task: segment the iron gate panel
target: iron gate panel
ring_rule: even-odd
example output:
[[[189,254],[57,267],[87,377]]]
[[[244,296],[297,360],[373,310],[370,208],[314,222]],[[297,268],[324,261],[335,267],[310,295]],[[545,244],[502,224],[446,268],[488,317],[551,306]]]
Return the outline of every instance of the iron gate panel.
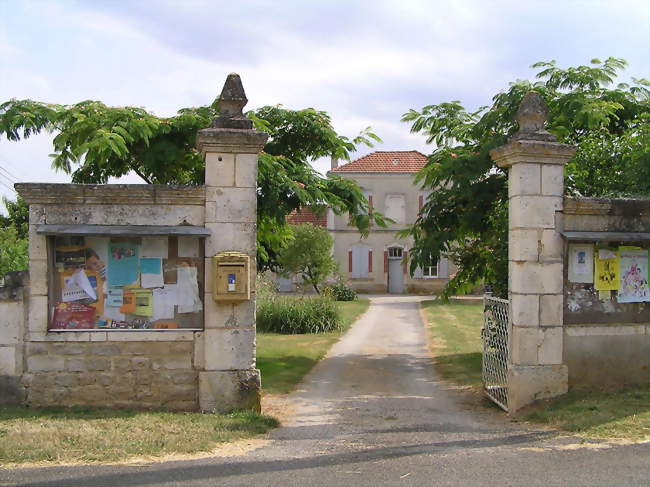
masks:
[[[509,301],[491,296],[484,296],[484,325],[481,333],[483,345],[482,370],[483,387],[486,395],[507,412],[508,410],[508,392],[507,383],[508,359]]]

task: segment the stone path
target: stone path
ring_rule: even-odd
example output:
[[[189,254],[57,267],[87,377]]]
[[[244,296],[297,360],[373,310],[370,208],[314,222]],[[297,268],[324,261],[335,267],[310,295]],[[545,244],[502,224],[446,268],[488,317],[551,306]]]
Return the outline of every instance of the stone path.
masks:
[[[554,485],[625,486],[650,485],[650,445],[625,446],[596,450],[569,445],[576,440],[558,440],[548,432],[531,430],[508,422],[504,416],[493,411],[480,413],[463,407],[457,402],[458,397],[436,379],[427,350],[419,313],[419,297],[373,297],[370,309],[311,373],[301,388],[289,398],[295,406],[285,425],[272,433],[270,444],[241,456],[135,466],[55,468],[0,472],[9,485],[62,486],[85,485],[100,487],[159,485],[170,486],[239,486],[414,485],[524,485],[528,487]]]

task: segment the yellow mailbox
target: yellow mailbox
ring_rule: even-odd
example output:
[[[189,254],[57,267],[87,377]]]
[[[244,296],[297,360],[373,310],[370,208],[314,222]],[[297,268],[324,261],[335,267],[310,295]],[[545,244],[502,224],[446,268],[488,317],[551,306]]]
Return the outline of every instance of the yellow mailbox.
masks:
[[[250,272],[249,268],[250,264],[250,259],[248,255],[237,252],[222,252],[215,255],[212,259],[212,272],[213,280],[212,285],[213,299],[216,301],[243,301],[250,300]]]

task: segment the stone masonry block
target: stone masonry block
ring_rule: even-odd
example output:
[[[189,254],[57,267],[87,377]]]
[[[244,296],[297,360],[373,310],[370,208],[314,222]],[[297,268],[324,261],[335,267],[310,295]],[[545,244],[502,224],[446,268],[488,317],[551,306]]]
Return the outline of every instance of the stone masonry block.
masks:
[[[37,233],[35,224],[29,224],[28,235],[29,240],[28,245],[28,254],[30,259],[38,259],[47,260],[47,240],[45,236]]]
[[[517,261],[537,261],[538,259],[539,247],[538,230],[516,229],[509,231],[509,259]]]
[[[196,333],[194,342],[193,365],[195,369],[200,370],[205,369],[205,348],[204,333]]]
[[[542,337],[539,328],[523,327],[512,326],[511,349],[511,359],[513,364],[520,365],[534,365],[538,364],[538,349],[542,341]]]
[[[210,256],[223,251],[239,251],[254,256],[256,251],[256,224],[250,223],[206,223],[205,226],[212,232],[211,236],[206,239],[205,248],[205,254]]]
[[[541,193],[541,165],[534,163],[520,163],[512,166],[510,171],[509,180],[509,196],[522,195],[533,195]]]
[[[46,223],[46,214],[43,205],[35,204],[29,204],[29,222],[30,226],[33,225]]]
[[[255,329],[209,329],[204,332],[205,348],[205,370],[226,370],[249,369],[253,368],[255,364]]]
[[[199,406],[202,411],[206,412],[225,413],[242,409],[260,411],[260,388],[261,390],[259,371],[255,369],[248,370],[199,372]]]
[[[564,165],[545,164],[542,168],[541,191],[543,195],[558,196],[563,196],[564,192]]]
[[[220,302],[218,303],[213,300],[211,295],[206,294],[204,299],[205,307],[204,311],[205,315],[205,329],[222,328],[254,328],[255,324],[255,317],[256,309],[255,302],[252,300],[239,303],[228,303]]]
[[[65,370],[65,358],[46,355],[27,356],[27,369],[30,373],[39,372],[56,372]]]
[[[511,262],[509,263],[510,283],[510,288],[511,292],[519,294],[560,294],[563,290],[563,276],[562,272],[563,264],[559,263]]]
[[[28,328],[29,332],[47,332],[48,312],[48,296],[33,296],[33,295],[29,297]]]
[[[540,328],[540,332],[542,335],[542,339],[538,349],[538,363],[544,365],[562,364],[563,346],[563,328],[561,327]]]
[[[236,159],[236,174],[235,185],[238,187],[257,188],[257,176],[258,154],[237,154]]]
[[[69,224],[71,221],[80,224],[123,225],[149,225],[154,222],[159,225],[175,225],[186,224],[202,226],[205,219],[205,209],[203,205],[125,205],[121,204],[105,205],[90,204],[81,206],[65,205],[65,204],[47,207],[47,220],[49,224]]]
[[[46,259],[29,259],[29,274],[30,284],[29,289],[31,295],[48,295],[48,264]]]
[[[0,345],[11,345],[16,344],[22,340],[22,333],[24,320],[23,313],[23,304],[22,300],[17,302],[4,302],[0,303]]]
[[[554,294],[552,295],[544,295],[540,296],[540,325],[543,327],[551,326],[555,327],[563,325],[563,294]]]
[[[509,201],[509,229],[520,228],[547,228],[551,229],[555,228],[555,212],[562,210],[562,197],[556,196],[512,196]]]
[[[562,261],[563,256],[564,242],[560,233],[555,230],[547,229],[541,231],[542,235],[541,242],[541,248],[540,261]]]
[[[512,322],[514,326],[523,327],[539,327],[539,299],[538,295],[523,295],[511,293],[510,297],[511,305]]]
[[[234,188],[212,187],[208,186],[206,189],[206,197],[211,201],[216,202],[215,221],[227,223],[256,223],[256,193],[254,188]]]
[[[528,366],[514,365],[508,368],[508,400],[509,414],[516,414],[521,408],[534,402],[535,401],[555,397],[564,394],[568,391],[568,368],[564,365],[548,365]]]
[[[235,186],[235,155],[233,154],[208,152],[206,153],[205,162],[206,166],[205,171],[205,182],[206,186]]]
[[[18,371],[16,361],[16,351],[14,346],[0,346],[0,376],[12,376],[17,375]]]

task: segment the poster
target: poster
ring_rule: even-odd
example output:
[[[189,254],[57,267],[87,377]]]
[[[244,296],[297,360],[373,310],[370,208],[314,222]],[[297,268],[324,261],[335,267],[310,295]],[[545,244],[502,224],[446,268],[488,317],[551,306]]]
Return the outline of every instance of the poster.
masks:
[[[143,237],[142,239],[141,258],[153,258],[168,259],[168,237]]]
[[[588,244],[574,245],[569,245],[569,257],[568,278],[570,282],[579,283],[594,283],[594,256],[593,245]]]
[[[106,237],[86,237],[85,242],[85,268],[89,271],[94,272],[101,276],[104,280],[106,277],[106,262],[108,262],[108,255],[109,239]]]
[[[619,272],[620,272],[618,251],[608,249],[597,249],[595,261],[595,273],[594,277],[595,289],[598,291],[618,290],[619,286]]]
[[[57,303],[54,310],[51,329],[90,329],[94,328],[95,322],[95,308],[78,303],[73,302],[65,303]]]
[[[162,259],[158,258],[140,258],[141,284],[141,288],[153,288],[162,287],[164,284],[162,268]]]
[[[620,260],[620,284],[617,299],[618,303],[646,302],[650,302],[650,289],[648,285],[648,251],[639,249],[621,247],[619,250]]]
[[[109,247],[108,268],[108,282],[109,286],[125,286],[134,284],[138,280],[139,274],[139,264],[138,245],[131,243],[111,243]]]
[[[134,314],[141,316],[147,316],[149,317],[153,315],[153,304],[152,289],[134,289],[135,301],[135,309]]]

